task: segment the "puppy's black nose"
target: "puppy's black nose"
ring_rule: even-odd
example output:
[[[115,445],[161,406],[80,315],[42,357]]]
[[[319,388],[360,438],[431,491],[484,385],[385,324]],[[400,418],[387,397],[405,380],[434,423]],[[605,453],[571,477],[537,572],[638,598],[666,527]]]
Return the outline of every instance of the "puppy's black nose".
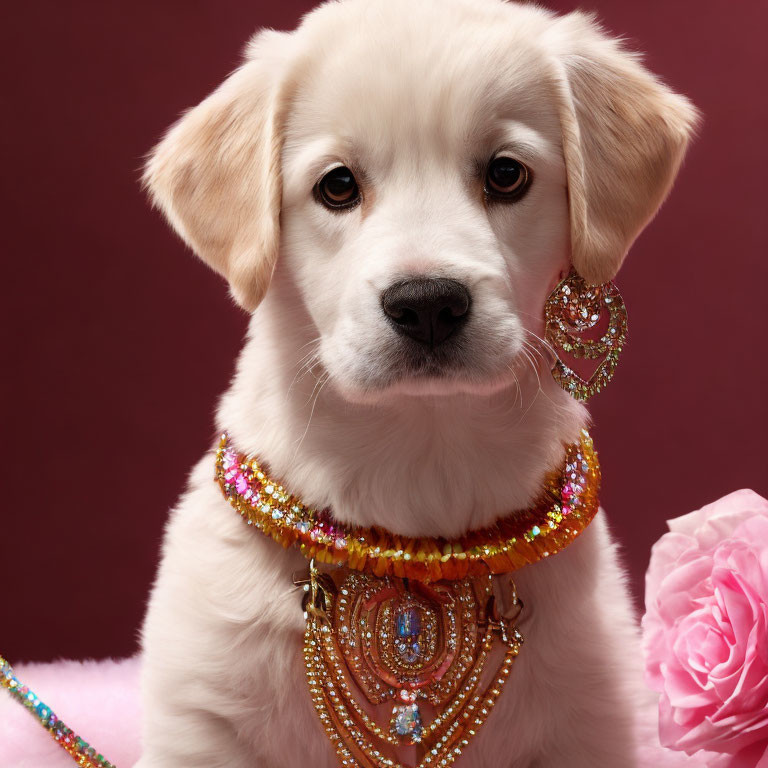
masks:
[[[471,301],[470,294],[466,287],[458,281],[442,278],[417,278],[402,281],[392,285],[382,293],[381,302],[385,314],[398,331],[428,346],[435,347],[444,341],[466,321]]]

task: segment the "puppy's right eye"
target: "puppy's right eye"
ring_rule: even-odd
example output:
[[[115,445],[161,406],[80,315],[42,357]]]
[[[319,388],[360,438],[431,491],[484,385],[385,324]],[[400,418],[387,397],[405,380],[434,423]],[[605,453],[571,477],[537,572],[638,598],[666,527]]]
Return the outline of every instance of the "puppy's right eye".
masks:
[[[319,181],[316,187],[316,195],[319,201],[327,207],[336,210],[354,207],[361,200],[359,188],[354,176],[350,169],[345,166],[341,166],[332,169]]]

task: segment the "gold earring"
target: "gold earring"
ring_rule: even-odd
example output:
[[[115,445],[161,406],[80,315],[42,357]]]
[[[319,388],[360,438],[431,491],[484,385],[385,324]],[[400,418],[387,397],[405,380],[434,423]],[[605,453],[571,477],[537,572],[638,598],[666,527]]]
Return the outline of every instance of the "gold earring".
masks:
[[[623,298],[612,281],[598,286],[589,285],[572,267],[568,275],[556,286],[545,303],[545,338],[555,353],[556,361],[552,370],[553,377],[563,389],[577,399],[584,401],[600,391],[613,377],[627,334],[627,314]],[[574,371],[566,356],[579,359],[600,360],[592,375],[585,379]]]

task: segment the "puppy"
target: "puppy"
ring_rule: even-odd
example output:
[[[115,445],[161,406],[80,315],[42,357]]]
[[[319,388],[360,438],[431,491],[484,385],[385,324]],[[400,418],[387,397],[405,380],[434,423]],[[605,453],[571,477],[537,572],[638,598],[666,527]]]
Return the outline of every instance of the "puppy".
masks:
[[[242,67],[172,128],[150,157],[145,178],[153,200],[191,249],[227,280],[234,300],[253,316],[232,384],[220,402],[216,422],[240,450],[267,461],[273,476],[315,508],[329,508],[342,523],[383,528],[402,536],[456,537],[530,505],[588,419],[587,411],[551,380],[551,357],[542,343],[544,300],[571,264],[591,284],[609,280],[670,189],[697,115],[689,102],[664,86],[589,17],[577,12],[560,18],[536,6],[485,0],[344,0],[319,6],[292,34],[265,30],[250,41]],[[209,450],[191,473],[187,490],[171,515],[143,632],[143,768],[335,767],[339,762],[311,706],[301,655],[304,620],[292,573],[307,569],[297,549],[283,549],[242,522],[213,482],[214,454]],[[514,573],[525,604],[525,646],[491,716],[456,765],[489,768],[626,768],[639,765],[638,742],[653,737],[653,707],[641,680],[637,629],[616,549],[601,511],[585,533],[562,553]],[[386,308],[386,295],[405,286],[440,290],[450,310],[444,327],[418,337]]]

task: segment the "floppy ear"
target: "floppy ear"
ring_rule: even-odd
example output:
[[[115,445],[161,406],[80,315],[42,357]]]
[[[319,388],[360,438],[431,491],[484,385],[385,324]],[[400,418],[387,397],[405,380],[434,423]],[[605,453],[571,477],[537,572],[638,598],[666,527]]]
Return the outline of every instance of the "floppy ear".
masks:
[[[231,295],[247,311],[255,309],[267,289],[279,252],[279,217],[282,191],[280,173],[281,131],[281,72],[291,34],[269,31],[258,34],[248,46],[245,61],[218,89],[180,119],[152,152],[146,165],[143,179],[154,204],[162,210],[175,230],[200,258],[229,281]]]
[[[606,36],[590,16],[575,12],[558,20],[555,26],[557,58],[557,85],[570,209],[572,262],[576,269],[589,283],[600,284],[614,277],[633,242],[654,215],[670,190],[698,117],[696,109],[686,98],[673,92],[640,64],[638,56],[623,49],[619,42]]]

